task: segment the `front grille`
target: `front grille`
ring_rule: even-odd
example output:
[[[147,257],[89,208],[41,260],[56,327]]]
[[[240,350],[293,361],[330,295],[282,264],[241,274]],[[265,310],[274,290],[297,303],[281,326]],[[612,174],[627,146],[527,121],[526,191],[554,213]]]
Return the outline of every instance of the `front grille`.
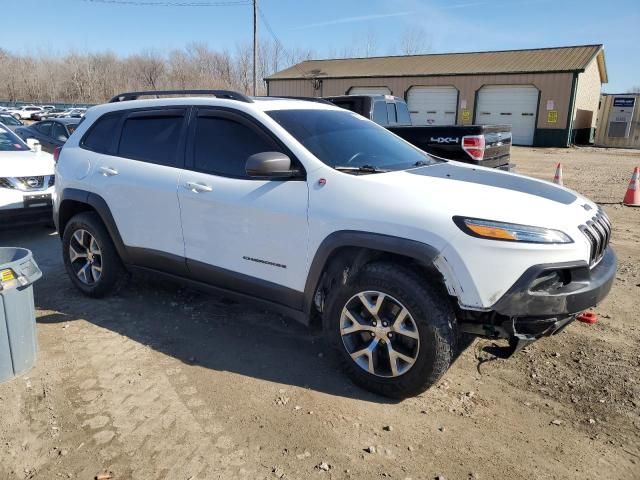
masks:
[[[586,222],[586,225],[581,225],[579,228],[587,238],[590,244],[590,266],[594,266],[602,259],[611,239],[611,224],[606,214],[599,208],[597,214],[590,220]]]
[[[23,190],[35,190],[42,189],[44,185],[45,180],[45,176],[33,176],[29,177],[17,177],[16,179],[21,185]]]
[[[13,184],[10,182],[8,178],[1,178],[0,176],[0,188],[13,189],[15,188]]]

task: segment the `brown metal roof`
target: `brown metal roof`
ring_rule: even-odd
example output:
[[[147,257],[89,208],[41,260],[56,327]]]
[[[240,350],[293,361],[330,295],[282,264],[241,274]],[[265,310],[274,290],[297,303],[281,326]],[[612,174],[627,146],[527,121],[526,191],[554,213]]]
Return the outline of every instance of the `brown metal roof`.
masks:
[[[398,56],[318,60],[305,61],[267,77],[268,80],[308,78],[308,77],[329,78],[379,77],[487,74],[545,72],[568,72],[583,71],[595,56],[603,53],[602,44],[565,47],[519,50]],[[604,70],[604,58],[599,59],[601,79],[606,82],[606,70]]]

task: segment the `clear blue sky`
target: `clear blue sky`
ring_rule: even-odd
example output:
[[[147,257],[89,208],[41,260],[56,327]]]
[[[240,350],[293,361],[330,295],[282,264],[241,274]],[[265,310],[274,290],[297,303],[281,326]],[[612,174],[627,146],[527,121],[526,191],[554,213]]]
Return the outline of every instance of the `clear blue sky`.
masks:
[[[320,58],[356,43],[370,32],[375,34],[379,54],[386,54],[398,43],[401,32],[412,27],[423,27],[429,36],[430,52],[442,52],[529,48],[594,43],[604,43],[610,82],[603,88],[608,92],[621,92],[640,85],[640,0],[306,0],[258,0],[268,21],[286,48],[311,48]],[[205,42],[214,48],[233,50],[236,45],[251,41],[251,7],[247,5],[220,7],[175,7],[116,5],[85,0],[2,0],[3,8],[1,47],[16,53],[42,53],[61,54],[71,49],[82,52],[110,50],[122,56],[148,49],[162,51],[184,46],[194,41]],[[163,0],[136,0],[143,3],[158,3]],[[268,33],[262,25],[259,32],[268,38]],[[163,3],[181,2],[181,0],[168,0]]]

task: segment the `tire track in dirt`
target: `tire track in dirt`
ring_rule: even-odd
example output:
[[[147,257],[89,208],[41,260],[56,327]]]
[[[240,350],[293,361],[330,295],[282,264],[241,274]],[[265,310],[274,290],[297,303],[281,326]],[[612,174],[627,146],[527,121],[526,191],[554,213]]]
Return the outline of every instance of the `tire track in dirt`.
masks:
[[[83,366],[66,374],[64,395],[72,404],[77,423],[84,432],[86,440],[80,448],[96,461],[77,472],[78,478],[91,478],[100,468],[116,472],[118,478],[163,478],[172,480],[178,478],[248,478],[252,472],[246,468],[242,449],[236,449],[230,437],[219,434],[222,429],[202,424],[202,419],[213,417],[206,407],[206,403],[183,375],[166,375],[165,370],[178,373],[181,367],[168,367],[176,362],[113,332],[85,323],[82,327],[74,327],[67,339],[76,356],[85,360]]]

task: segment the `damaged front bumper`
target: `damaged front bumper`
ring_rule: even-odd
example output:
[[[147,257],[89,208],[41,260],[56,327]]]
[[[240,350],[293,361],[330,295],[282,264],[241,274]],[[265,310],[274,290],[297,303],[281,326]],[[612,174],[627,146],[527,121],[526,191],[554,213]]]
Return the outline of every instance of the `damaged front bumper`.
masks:
[[[510,356],[525,346],[543,337],[558,333],[574,320],[583,311],[596,305],[606,297],[612,287],[617,267],[617,258],[612,248],[608,248],[600,262],[591,268],[584,262],[537,265],[530,268],[518,279],[505,295],[493,305],[490,312],[477,312],[461,311],[459,318],[459,327],[462,332],[488,338],[500,338],[509,340],[509,350],[501,352],[501,356]]]

